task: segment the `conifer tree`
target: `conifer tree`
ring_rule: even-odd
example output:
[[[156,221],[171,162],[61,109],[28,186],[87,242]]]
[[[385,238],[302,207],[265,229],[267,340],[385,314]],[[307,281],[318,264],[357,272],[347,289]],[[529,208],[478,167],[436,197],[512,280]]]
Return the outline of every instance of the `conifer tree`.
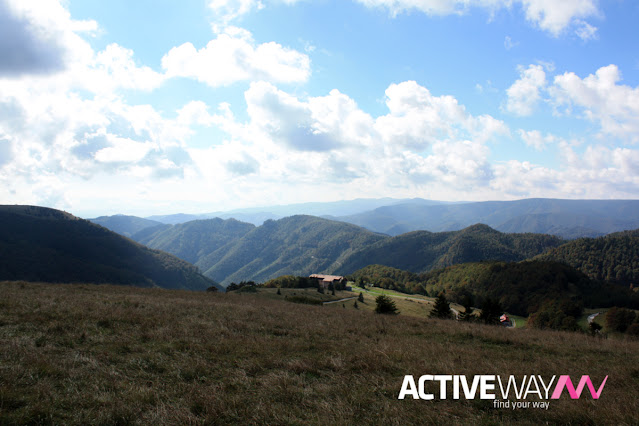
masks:
[[[450,318],[452,313],[449,304],[446,299],[443,293],[440,293],[437,298],[434,305],[433,309],[430,314],[430,317],[437,318]]]
[[[376,298],[376,305],[375,312],[381,314],[390,314],[394,315],[399,314],[399,312],[396,306],[394,301],[388,296],[385,295],[381,295]]]

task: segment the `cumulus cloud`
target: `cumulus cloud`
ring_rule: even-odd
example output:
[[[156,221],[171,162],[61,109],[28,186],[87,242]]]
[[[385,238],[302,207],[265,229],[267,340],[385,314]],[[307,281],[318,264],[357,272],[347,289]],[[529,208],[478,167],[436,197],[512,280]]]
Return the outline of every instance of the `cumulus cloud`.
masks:
[[[576,112],[586,119],[600,124],[603,133],[635,141],[639,141],[639,87],[632,87],[620,84],[621,74],[617,66],[613,64],[600,68],[596,72],[582,79],[573,72],[567,72],[554,78],[553,85],[550,89],[551,98],[557,107],[564,108],[564,112],[569,113]]]
[[[578,35],[588,37],[588,33],[592,33],[596,28],[587,23],[583,19],[599,15],[596,0],[563,0],[559,2],[554,0],[355,0],[368,7],[381,7],[389,10],[392,16],[415,10],[430,15],[439,15],[462,14],[473,8],[481,8],[493,13],[502,8],[510,8],[513,4],[518,5],[523,9],[526,19],[534,25],[554,36],[558,36],[569,27],[577,27]]]
[[[0,0],[0,63],[0,76],[7,76],[14,77],[31,74],[49,74],[63,70],[79,55],[83,55],[87,49],[83,47],[84,43],[77,33],[97,30],[97,24],[93,21],[82,21],[72,20],[68,11],[56,1],[42,2],[31,0]]]
[[[529,65],[528,68],[519,67],[520,78],[507,89],[507,98],[506,109],[510,112],[520,116],[527,116],[532,114],[541,97],[540,91],[546,86],[546,75],[542,65]]]
[[[301,100],[278,89],[270,83],[259,82],[251,84],[245,95],[252,126],[261,133],[265,134],[274,141],[290,148],[302,151],[329,151],[352,143],[366,141],[372,124],[372,119],[360,110],[352,99],[336,90],[331,91],[328,96],[311,98],[307,101]]]
[[[522,0],[527,19],[553,35],[557,36],[568,27],[572,24],[576,24],[581,28],[584,23],[583,18],[594,16],[599,13],[596,0],[563,0],[559,2],[552,0]]]
[[[375,127],[384,141],[419,150],[425,149],[437,140],[464,137],[466,132],[477,139],[487,140],[501,134],[506,134],[508,130],[504,123],[489,116],[474,117],[468,114],[464,106],[459,104],[456,98],[448,95],[440,96],[433,96],[428,89],[411,80],[398,84],[392,84],[386,91],[386,104],[390,112],[386,115],[376,118]]]
[[[99,87],[103,90],[121,88],[143,90],[151,90],[157,88],[164,82],[165,78],[163,75],[146,66],[139,67],[135,64],[133,51],[125,48],[114,43],[109,45],[95,56],[93,79],[99,78],[102,83]]]
[[[248,31],[233,27],[227,29],[204,47],[198,50],[189,42],[170,50],[162,59],[162,66],[168,77],[186,77],[196,79],[212,87],[225,86],[239,81],[254,80],[263,80],[275,82],[304,82],[310,77],[310,60],[308,56],[295,50],[284,47],[277,43],[271,42],[256,45]]]

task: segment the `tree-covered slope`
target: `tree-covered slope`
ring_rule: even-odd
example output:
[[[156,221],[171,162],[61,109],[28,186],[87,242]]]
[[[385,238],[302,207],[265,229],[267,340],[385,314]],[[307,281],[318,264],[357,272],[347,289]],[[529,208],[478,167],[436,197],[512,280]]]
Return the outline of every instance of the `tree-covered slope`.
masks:
[[[145,229],[161,225],[161,223],[156,221],[146,219],[134,216],[118,215],[112,216],[103,216],[92,219],[88,219],[92,222],[102,226],[124,236],[129,237]]]
[[[204,257],[231,242],[237,240],[256,227],[252,224],[241,222],[234,219],[223,220],[219,218],[213,219],[197,220],[175,225],[163,226],[145,230],[133,236],[133,239],[149,247],[173,254],[187,261],[195,264]]]
[[[206,275],[224,284],[246,280],[264,281],[282,275],[307,275],[313,273],[330,273],[335,271],[347,257],[355,251],[387,238],[350,224],[322,219],[317,217],[300,215],[286,218],[276,221],[268,220],[261,226],[254,229],[238,240],[219,249],[207,258],[211,265],[207,270],[201,267]]]
[[[639,283],[639,230],[616,233],[597,238],[584,238],[572,241],[538,256],[537,259],[563,262],[583,272],[593,279],[604,280],[626,285],[634,284],[636,287]]]
[[[156,250],[152,250],[98,225],[57,210],[32,206],[0,206],[0,280],[20,280],[62,283],[81,282],[122,284],[148,287],[155,286],[166,288],[203,290],[216,283],[199,273],[196,267],[172,255]]]
[[[485,225],[478,224],[459,231],[433,233],[426,231],[417,231],[386,239],[361,249],[349,256],[337,270],[338,273],[347,274],[371,264],[378,264],[418,273],[455,264],[487,260],[518,261],[532,257],[545,251],[550,248],[559,246],[563,241],[557,237],[539,234],[504,234]]]
[[[474,262],[455,265],[421,274],[416,274],[380,265],[371,265],[353,273],[350,277],[379,287],[414,293],[420,293],[432,296],[444,293],[449,301],[464,303],[470,296],[473,306],[481,306],[488,299],[498,301],[504,310],[513,314],[525,316],[538,311],[545,303],[557,303],[576,308],[584,307],[627,306],[639,307],[639,295],[626,288],[609,283],[593,280],[574,268],[558,262],[536,260],[519,262]]]
[[[536,311],[547,301],[569,300],[582,301],[586,297],[591,303],[593,293],[597,293],[599,287],[585,275],[566,265],[554,262],[535,261],[518,263],[492,262],[466,263],[432,271],[420,277],[428,294],[438,294],[444,291],[450,300],[462,300],[465,294],[471,295],[478,305],[487,298],[498,300],[503,308],[510,313],[526,316]]]

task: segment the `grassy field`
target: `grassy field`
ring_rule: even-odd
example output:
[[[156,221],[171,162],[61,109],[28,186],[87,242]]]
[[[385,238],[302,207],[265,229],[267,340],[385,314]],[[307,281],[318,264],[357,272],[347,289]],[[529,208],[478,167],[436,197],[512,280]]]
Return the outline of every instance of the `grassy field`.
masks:
[[[287,302],[279,295],[202,293],[112,286],[0,283],[0,424],[448,424],[639,424],[639,341],[595,338],[582,334],[495,327],[407,316],[379,316],[366,311],[372,296],[361,309],[336,305],[315,306]],[[587,392],[578,400],[563,397],[550,403],[549,409],[496,409],[490,400],[397,400],[405,374],[433,374],[562,375],[590,375],[597,386],[607,374],[609,378],[600,400],[592,400]]]

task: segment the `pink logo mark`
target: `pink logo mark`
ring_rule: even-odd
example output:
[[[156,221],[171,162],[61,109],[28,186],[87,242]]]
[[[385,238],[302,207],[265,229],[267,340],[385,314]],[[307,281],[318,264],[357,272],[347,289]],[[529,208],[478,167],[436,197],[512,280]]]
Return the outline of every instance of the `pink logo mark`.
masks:
[[[587,385],[593,399],[599,399],[607,380],[608,376],[605,377],[598,390],[596,392],[589,375],[584,375],[582,376],[576,390],[575,389],[569,375],[561,375],[558,381],[555,389],[550,399],[559,399],[564,387],[566,387],[572,399],[579,399],[584,387]]]

